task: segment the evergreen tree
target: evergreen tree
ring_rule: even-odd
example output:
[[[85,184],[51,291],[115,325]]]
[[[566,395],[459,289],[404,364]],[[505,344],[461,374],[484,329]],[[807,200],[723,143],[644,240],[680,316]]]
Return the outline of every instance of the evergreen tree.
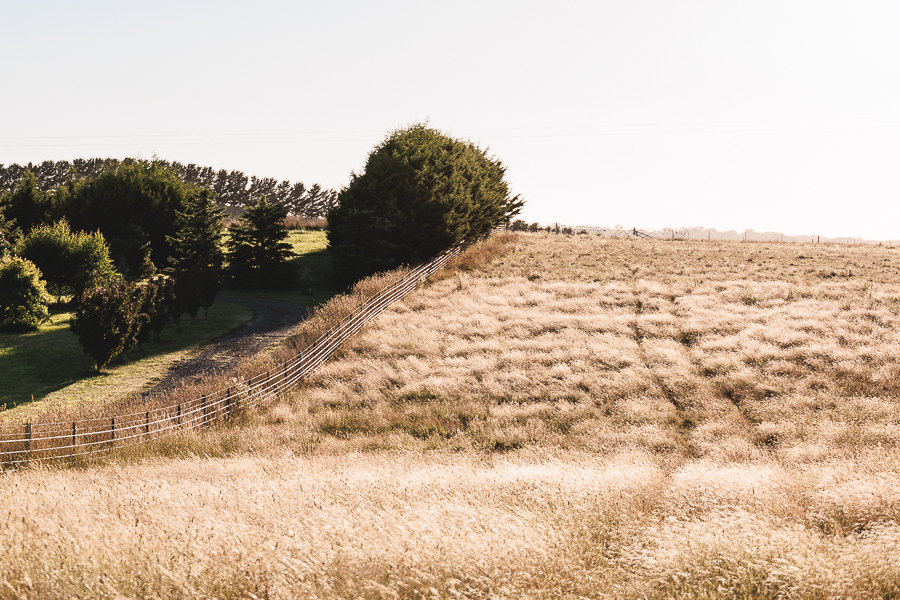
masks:
[[[11,237],[15,238],[28,233],[32,228],[51,221],[52,205],[52,198],[39,189],[37,178],[33,172],[29,170],[24,173],[13,191],[3,193],[0,197],[0,209],[6,221],[15,223],[15,229],[11,231]]]
[[[201,305],[206,311],[222,288],[224,256],[221,243],[223,231],[224,212],[216,206],[211,193],[207,190],[203,190],[197,195],[188,199],[184,212],[178,212],[178,235],[167,239],[173,250],[167,272],[175,281],[174,294],[184,310],[193,319]]]
[[[504,178],[505,166],[473,144],[451,138],[421,124],[393,132],[371,152],[362,174],[352,174],[350,184],[340,192],[336,205],[328,211],[328,237],[336,279],[343,283],[350,283],[380,270],[425,261],[462,240],[487,233],[520,212],[523,203],[518,196],[511,196]]]
[[[263,288],[290,287],[296,280],[295,269],[286,261],[295,254],[286,240],[288,232],[280,226],[280,222],[287,216],[287,208],[277,205],[271,205],[263,198],[256,205],[248,207],[245,213],[239,217],[238,224],[231,227],[226,245],[229,265],[228,272],[235,284],[246,287],[259,287]]]
[[[184,184],[177,174],[163,165],[145,161],[111,162],[97,177],[78,179],[64,193],[60,192],[56,200],[56,212],[66,218],[74,231],[100,231],[109,244],[113,260],[119,272],[131,279],[142,279],[167,266],[172,250],[168,240],[178,235],[177,213],[184,210],[189,197],[198,192],[197,188]]]

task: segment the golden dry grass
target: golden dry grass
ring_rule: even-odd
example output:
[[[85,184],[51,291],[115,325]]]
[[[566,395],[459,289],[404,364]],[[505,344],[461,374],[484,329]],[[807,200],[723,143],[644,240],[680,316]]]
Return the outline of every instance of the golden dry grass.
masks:
[[[497,239],[472,251],[435,282],[384,314],[303,386],[261,411],[215,431],[163,440],[102,465],[66,470],[37,467],[0,476],[0,597],[109,597],[618,598],[873,598],[900,596],[900,415],[897,399],[900,250],[880,247],[633,241],[535,234]]]

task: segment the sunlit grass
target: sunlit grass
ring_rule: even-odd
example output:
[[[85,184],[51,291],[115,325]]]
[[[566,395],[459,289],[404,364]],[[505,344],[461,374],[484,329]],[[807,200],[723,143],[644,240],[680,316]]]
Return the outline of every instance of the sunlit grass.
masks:
[[[244,598],[900,598],[900,299],[895,249],[800,245],[604,240],[590,236],[523,235],[479,246],[433,282],[381,316],[302,386],[221,427],[153,442],[76,469],[34,468],[0,477],[0,575],[10,596],[89,597],[99,595]]]
[[[79,402],[94,403],[114,400],[142,390],[162,378],[168,368],[185,358],[195,354],[210,340],[238,329],[253,317],[251,309],[223,302],[217,302],[210,307],[208,317],[201,312],[191,325],[185,317],[180,331],[171,323],[162,331],[160,340],[147,343],[142,351],[135,349],[110,363],[102,373],[97,373],[92,360],[84,352],[68,325],[71,313],[55,312],[51,320],[37,331],[28,333],[0,333],[0,404],[6,404],[8,409],[18,405],[17,410],[0,413],[0,418],[33,410],[42,410],[46,402],[60,404]],[[35,404],[29,407],[33,397]]]
[[[309,231],[291,230],[287,239],[296,255],[289,262],[294,265],[299,276],[305,270],[309,270],[313,279],[312,293],[308,294],[297,288],[281,289],[276,288],[259,290],[227,287],[224,293],[276,300],[312,307],[325,302],[343,290],[332,283],[331,276],[331,256],[327,249],[326,231]]]

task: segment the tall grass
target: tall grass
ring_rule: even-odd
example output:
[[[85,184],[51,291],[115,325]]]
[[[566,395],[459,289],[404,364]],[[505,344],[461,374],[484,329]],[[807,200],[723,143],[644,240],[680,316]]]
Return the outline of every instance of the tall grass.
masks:
[[[897,408],[898,257],[893,249],[607,240],[526,234],[505,240],[496,253],[482,246],[428,286],[385,313],[302,386],[223,427],[159,441],[115,456],[110,464],[71,470],[37,466],[0,477],[0,597],[93,597],[346,598],[880,598],[900,596],[900,418]],[[334,317],[353,307],[349,301],[334,306]]]

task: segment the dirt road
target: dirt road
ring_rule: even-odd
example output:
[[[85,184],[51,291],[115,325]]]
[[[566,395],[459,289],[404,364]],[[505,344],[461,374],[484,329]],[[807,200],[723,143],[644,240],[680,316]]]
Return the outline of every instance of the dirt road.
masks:
[[[306,307],[284,302],[239,296],[219,295],[215,301],[232,303],[250,308],[254,313],[254,318],[246,325],[238,331],[214,340],[211,345],[197,355],[179,363],[171,369],[164,378],[145,394],[154,394],[163,393],[183,382],[214,371],[223,371],[237,364],[242,360],[259,353],[286,337],[309,315]]]

